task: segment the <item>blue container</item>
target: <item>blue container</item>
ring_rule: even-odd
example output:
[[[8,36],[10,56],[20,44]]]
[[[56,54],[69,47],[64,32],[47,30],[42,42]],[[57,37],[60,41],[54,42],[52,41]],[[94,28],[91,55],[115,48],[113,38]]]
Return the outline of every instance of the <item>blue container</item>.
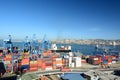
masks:
[[[27,69],[28,71],[30,67],[29,65],[22,65],[21,68],[21,70]]]
[[[104,64],[108,64],[108,61],[106,60],[103,61]]]

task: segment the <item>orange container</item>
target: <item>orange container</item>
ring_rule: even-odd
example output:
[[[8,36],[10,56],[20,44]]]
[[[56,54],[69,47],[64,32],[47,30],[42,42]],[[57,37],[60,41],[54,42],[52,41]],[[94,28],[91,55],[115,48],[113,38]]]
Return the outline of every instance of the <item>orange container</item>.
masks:
[[[12,61],[12,58],[4,58],[4,61]]]
[[[38,67],[41,67],[42,65],[42,61],[38,61]]]
[[[6,58],[12,58],[12,57],[9,53],[8,55],[7,53]]]
[[[28,65],[30,60],[28,59],[30,58],[24,58],[26,59],[22,59],[21,64],[22,65]]]
[[[62,62],[56,62],[56,64],[62,64]]]
[[[62,62],[65,63],[65,59],[62,59]]]
[[[56,61],[53,61],[52,64],[56,64]]]
[[[56,66],[53,66],[53,70],[57,69],[56,68]]]
[[[52,58],[53,61],[56,61],[56,58]]]
[[[41,68],[43,70],[45,70],[46,65],[43,61]]]
[[[100,64],[102,61],[103,63],[102,56],[99,56],[99,60]]]
[[[36,64],[30,64],[30,67],[38,67],[38,65]]]
[[[3,53],[0,53],[0,57],[2,57]]]
[[[47,52],[44,52],[43,55],[43,57],[49,56]]]
[[[31,71],[37,71],[39,69],[36,67],[32,68],[28,69]]]

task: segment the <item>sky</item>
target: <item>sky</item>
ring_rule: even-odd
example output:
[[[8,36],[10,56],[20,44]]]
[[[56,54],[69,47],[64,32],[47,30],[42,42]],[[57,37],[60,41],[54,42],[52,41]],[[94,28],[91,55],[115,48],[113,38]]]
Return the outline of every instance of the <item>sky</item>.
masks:
[[[35,35],[36,33],[36,37],[42,39],[44,35],[46,35],[48,39],[58,39],[56,38],[63,39],[120,39],[120,0],[0,0],[0,38],[7,38],[10,33],[13,39],[22,39],[26,37],[24,36],[29,36],[30,39],[34,33]]]

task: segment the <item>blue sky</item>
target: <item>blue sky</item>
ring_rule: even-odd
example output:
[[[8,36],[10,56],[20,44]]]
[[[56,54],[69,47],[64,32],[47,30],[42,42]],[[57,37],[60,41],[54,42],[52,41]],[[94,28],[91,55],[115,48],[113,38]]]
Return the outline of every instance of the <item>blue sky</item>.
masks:
[[[59,38],[63,39],[67,38],[72,39],[114,39],[120,39],[120,1],[118,0],[0,0],[0,29],[1,27],[0,36],[1,38],[5,38],[9,36],[7,35],[10,34],[12,35],[12,38],[16,38],[22,39],[26,36],[32,37],[33,34],[36,34],[38,38],[43,38],[44,34],[46,34],[49,39],[54,39]]]

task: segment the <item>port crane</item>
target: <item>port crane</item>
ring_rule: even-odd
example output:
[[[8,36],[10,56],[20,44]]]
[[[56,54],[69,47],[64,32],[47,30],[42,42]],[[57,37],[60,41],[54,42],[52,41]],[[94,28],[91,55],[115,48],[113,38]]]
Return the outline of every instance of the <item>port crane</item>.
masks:
[[[44,35],[44,36],[41,43],[41,50],[42,54],[44,51],[48,51],[50,48],[51,44],[49,40],[48,41],[46,35]]]
[[[4,49],[6,49],[11,53],[13,50],[13,44],[11,40],[12,39],[10,34],[8,37],[8,39],[6,39],[3,41],[3,45]]]
[[[17,53],[17,47],[16,50],[14,46],[13,48],[13,45],[11,35],[10,35],[7,37],[9,38],[3,41],[3,45],[4,49],[7,49],[8,51],[8,53],[12,54],[12,71],[11,72],[15,71],[14,70],[13,67],[14,69],[15,58],[17,57],[18,58],[20,56],[16,55],[15,57],[14,53]],[[6,53],[5,54],[6,56]],[[18,66],[18,63],[17,64]]]
[[[31,44],[32,45],[31,48],[31,55],[32,53],[31,58],[32,60],[34,58],[35,60],[38,55],[40,57],[41,54],[40,53],[39,43],[37,37],[36,39],[36,34],[33,34],[33,36]],[[33,54],[34,57],[32,57]]]
[[[26,36],[23,42],[23,52],[31,52],[31,44],[28,38],[28,36]]]
[[[32,52],[35,53],[37,53],[34,51],[37,51],[38,53],[39,47],[38,39],[37,39],[35,34],[33,34],[32,45],[31,49],[32,47]]]

